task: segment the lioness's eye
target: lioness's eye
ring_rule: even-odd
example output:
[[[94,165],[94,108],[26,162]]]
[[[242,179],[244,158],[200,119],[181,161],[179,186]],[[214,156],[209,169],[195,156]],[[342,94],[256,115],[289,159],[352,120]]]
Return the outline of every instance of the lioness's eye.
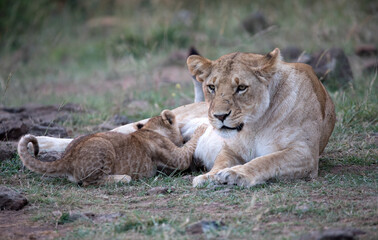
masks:
[[[239,85],[237,88],[236,92],[240,93],[245,91],[247,88],[247,86],[243,85]]]
[[[209,85],[207,86],[210,92],[214,92],[215,90],[215,86],[213,85]]]

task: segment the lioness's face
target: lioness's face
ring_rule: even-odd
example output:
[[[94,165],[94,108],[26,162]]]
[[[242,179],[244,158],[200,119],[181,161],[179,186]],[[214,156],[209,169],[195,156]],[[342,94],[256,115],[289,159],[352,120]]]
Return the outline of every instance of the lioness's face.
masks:
[[[269,106],[269,81],[266,72],[271,65],[273,57],[271,54],[279,54],[279,49],[277,53],[273,52],[265,56],[261,55],[244,53],[235,53],[223,56],[214,62],[199,56],[192,56],[188,58],[188,66],[193,75],[195,75],[197,80],[203,82],[203,89],[206,101],[209,107],[208,114],[209,120],[213,127],[221,131],[241,131],[246,123],[255,121],[259,119]]]

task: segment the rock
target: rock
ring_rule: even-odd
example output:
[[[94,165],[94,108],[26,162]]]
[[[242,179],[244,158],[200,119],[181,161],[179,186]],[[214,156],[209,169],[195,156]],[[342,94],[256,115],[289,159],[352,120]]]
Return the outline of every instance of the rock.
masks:
[[[304,51],[301,49],[297,47],[291,46],[293,47],[288,47],[284,48],[281,50],[281,54],[284,60],[284,61],[289,62],[297,62],[300,56]]]
[[[362,68],[363,74],[376,74],[374,73],[378,72],[378,58],[374,58],[376,59],[370,59],[364,62]]]
[[[358,45],[355,49],[356,56],[357,55],[361,57],[366,57],[377,56],[378,54],[378,50],[376,46],[372,44],[365,44],[361,45]]]
[[[4,186],[0,186],[0,210],[19,210],[23,208],[24,206],[28,204],[28,201],[24,196],[17,192],[11,189]]]
[[[186,228],[186,232],[190,234],[200,234],[208,232],[222,230],[226,228],[224,223],[216,221],[208,221],[202,220],[202,221],[195,223],[191,225]]]
[[[112,118],[105,122],[99,125],[99,129],[101,130],[108,131],[120,126],[125,125],[129,123],[130,123],[130,121],[126,116],[122,115],[114,115]]]
[[[311,65],[315,73],[320,80],[332,90],[336,90],[346,86],[353,81],[353,73],[348,59],[343,50],[338,48],[331,48],[327,50],[322,50],[317,52],[313,54],[309,54],[296,47],[286,47],[281,52],[283,57],[285,61],[290,62],[296,62],[305,63]],[[369,69],[370,65],[366,68]]]
[[[5,160],[13,158],[16,155],[17,151],[17,142],[4,142],[0,141],[0,162]]]
[[[326,229],[328,230],[314,232],[307,234],[302,235],[298,240],[352,240],[356,239],[355,236],[366,233],[362,231],[357,229]]]
[[[26,120],[26,121],[28,123],[22,122],[22,120],[16,118],[16,119],[9,118],[0,122],[0,141],[18,140],[21,136],[26,134],[28,131],[31,124],[30,121]],[[4,116],[0,116],[0,118],[2,117]]]
[[[28,133],[37,136],[43,136],[47,134],[49,136],[53,136],[60,137],[65,138],[63,137],[68,137],[67,131],[64,127],[54,123],[51,123],[47,125],[46,123],[42,123],[41,125],[32,125],[28,131]]]
[[[251,34],[255,34],[267,28],[269,25],[263,13],[259,12],[255,12],[250,15],[243,20],[242,23],[243,28],[249,33]]]
[[[64,127],[57,124],[57,122],[64,121],[69,118],[72,112],[82,112],[83,110],[79,105],[71,104],[67,104],[63,106],[54,106],[28,105],[23,107],[13,108],[8,108],[4,107],[0,108],[0,141],[18,140],[23,134],[29,133],[37,135],[44,135],[58,137],[65,137],[68,135]]]
[[[353,81],[353,75],[351,67],[348,59],[345,54],[343,50],[338,48],[332,48],[320,51],[314,54],[308,62],[308,64],[312,66],[318,78],[326,85],[332,90],[336,90],[346,86]]]
[[[148,190],[147,194],[150,195],[166,194],[170,194],[171,193],[175,190],[174,188],[162,187],[155,187]]]

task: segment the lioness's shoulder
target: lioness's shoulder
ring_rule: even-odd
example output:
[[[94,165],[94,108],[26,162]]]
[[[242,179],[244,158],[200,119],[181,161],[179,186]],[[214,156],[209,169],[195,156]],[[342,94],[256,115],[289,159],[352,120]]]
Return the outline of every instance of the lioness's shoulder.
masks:
[[[303,73],[308,74],[309,77],[314,78],[317,80],[318,80],[313,69],[310,65],[303,63],[286,63],[285,61],[285,65],[289,66],[294,70],[300,72],[298,73]]]
[[[328,94],[326,90],[321,82],[316,75],[313,69],[310,65],[302,63],[284,63],[286,64],[292,68],[293,70],[297,71],[299,75],[305,75],[302,77],[298,78],[298,80],[309,83],[313,91],[316,95],[318,101],[321,107],[322,117],[324,118],[327,99]]]

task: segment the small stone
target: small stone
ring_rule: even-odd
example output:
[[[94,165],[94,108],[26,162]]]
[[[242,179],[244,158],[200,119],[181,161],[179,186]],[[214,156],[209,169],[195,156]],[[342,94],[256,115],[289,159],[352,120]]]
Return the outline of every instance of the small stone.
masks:
[[[225,224],[222,222],[214,221],[210,221],[202,220],[202,221],[195,223],[191,225],[186,228],[186,232],[190,234],[200,234],[213,231],[217,231],[220,230],[225,229]]]
[[[4,186],[0,186],[0,210],[19,210],[23,208],[24,206],[28,204],[28,201],[24,196],[17,192],[11,189]]]
[[[174,188],[162,187],[155,187],[148,190],[147,194],[150,195],[167,194],[171,193],[175,190]]]

